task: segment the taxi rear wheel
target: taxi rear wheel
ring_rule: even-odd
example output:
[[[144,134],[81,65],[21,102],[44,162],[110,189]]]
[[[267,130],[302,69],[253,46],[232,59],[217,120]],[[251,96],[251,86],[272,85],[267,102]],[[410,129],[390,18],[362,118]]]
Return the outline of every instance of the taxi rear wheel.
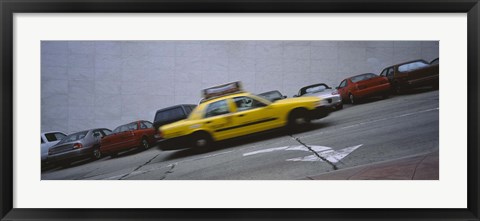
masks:
[[[197,132],[191,136],[191,146],[196,149],[201,150],[205,150],[211,148],[213,144],[213,141],[210,135],[204,132]]]

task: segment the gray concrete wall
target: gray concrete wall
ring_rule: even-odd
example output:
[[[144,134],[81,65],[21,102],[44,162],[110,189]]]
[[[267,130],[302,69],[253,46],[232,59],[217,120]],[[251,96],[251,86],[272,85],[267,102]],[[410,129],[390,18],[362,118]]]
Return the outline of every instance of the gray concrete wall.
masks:
[[[297,92],[300,87],[315,83],[323,82],[335,87],[345,77],[368,72],[379,74],[384,67],[397,63],[415,59],[424,59],[428,61],[438,57],[439,47],[438,41],[253,41],[42,41],[41,49],[41,131],[57,130],[69,133],[95,127],[106,127],[112,129],[122,124],[141,119],[152,121],[156,110],[172,105],[184,103],[198,103],[201,89],[214,85],[240,80],[246,90],[256,93],[277,89],[290,97]]]

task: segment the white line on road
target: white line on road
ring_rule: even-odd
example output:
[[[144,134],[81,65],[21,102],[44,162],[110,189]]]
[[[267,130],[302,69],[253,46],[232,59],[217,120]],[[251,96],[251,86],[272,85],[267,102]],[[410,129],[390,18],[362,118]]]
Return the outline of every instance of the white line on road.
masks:
[[[254,154],[264,153],[271,152],[279,150],[283,150],[289,148],[289,146],[284,146],[286,147],[280,147],[272,148],[256,151],[251,152],[243,154],[243,156],[256,155]]]

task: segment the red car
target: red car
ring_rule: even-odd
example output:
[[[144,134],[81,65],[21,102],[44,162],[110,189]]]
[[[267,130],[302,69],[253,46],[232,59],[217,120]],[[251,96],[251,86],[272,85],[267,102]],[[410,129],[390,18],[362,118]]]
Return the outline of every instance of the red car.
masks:
[[[357,103],[359,99],[376,96],[381,96],[384,98],[388,98],[390,91],[390,84],[388,78],[379,76],[375,74],[371,73],[367,73],[355,76],[343,80],[337,88],[336,88],[344,101],[348,101],[353,104]]]
[[[100,150],[102,154],[109,155],[113,157],[117,155],[121,151],[130,149],[135,148],[148,149],[150,145],[156,143],[156,139],[154,137],[155,133],[156,133],[152,123],[147,121],[137,121],[117,127],[110,135],[103,137],[101,141]]]

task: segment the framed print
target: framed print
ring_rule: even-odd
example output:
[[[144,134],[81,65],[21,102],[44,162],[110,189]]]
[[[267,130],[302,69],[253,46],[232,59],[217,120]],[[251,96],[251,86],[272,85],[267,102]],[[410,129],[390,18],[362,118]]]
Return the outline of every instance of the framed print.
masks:
[[[64,2],[60,1],[2,1],[2,53],[1,214],[2,220],[39,219],[169,219],[292,219],[436,219],[478,220],[478,31],[478,1],[458,1],[373,2],[369,1],[311,2],[265,1],[253,2],[231,1],[151,1],[138,3],[125,1]]]

